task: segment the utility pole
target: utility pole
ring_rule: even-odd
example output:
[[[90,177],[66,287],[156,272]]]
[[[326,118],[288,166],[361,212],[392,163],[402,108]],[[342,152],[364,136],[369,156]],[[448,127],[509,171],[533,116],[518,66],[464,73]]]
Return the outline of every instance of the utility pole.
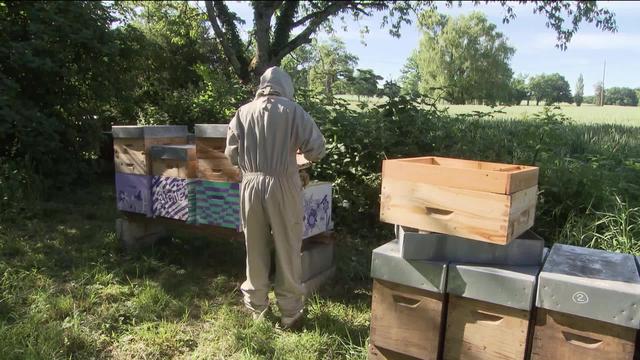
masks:
[[[600,97],[601,95],[600,104],[602,106],[604,106],[605,80],[606,63],[606,59],[605,58],[603,68],[602,87]]]

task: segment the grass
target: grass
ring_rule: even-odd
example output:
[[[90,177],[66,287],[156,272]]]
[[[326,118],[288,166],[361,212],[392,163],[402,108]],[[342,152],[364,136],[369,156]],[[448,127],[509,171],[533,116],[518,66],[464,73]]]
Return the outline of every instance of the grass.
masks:
[[[580,107],[570,104],[559,104],[562,113],[577,123],[592,124],[611,124],[633,126],[640,126],[640,107],[622,106],[618,106],[608,105],[603,107],[599,107],[591,104],[584,104]],[[499,106],[493,107],[481,105],[449,105],[443,104],[439,107],[448,109],[449,114],[468,114],[476,112],[487,112],[500,111],[500,113],[494,113],[493,117],[497,119],[526,119],[543,110],[544,105],[535,106],[535,102],[530,102],[529,106],[525,105],[515,106]],[[337,97],[349,101],[354,110],[361,101],[371,105],[377,105],[384,102],[384,98],[361,97],[359,101],[357,96],[351,95],[340,95]]]
[[[14,222],[5,221],[0,226],[0,344],[3,359],[169,359],[365,359],[369,330],[370,284],[367,273],[368,257],[355,254],[370,254],[370,248],[358,247],[358,240],[338,241],[339,264],[344,266],[330,285],[308,301],[308,317],[301,332],[289,332],[278,329],[276,315],[271,315],[266,322],[255,323],[241,310],[239,288],[244,276],[244,248],[241,243],[228,240],[197,237],[181,234],[140,254],[130,255],[122,251],[113,230],[116,213],[112,185],[109,181],[39,204],[33,214]]]

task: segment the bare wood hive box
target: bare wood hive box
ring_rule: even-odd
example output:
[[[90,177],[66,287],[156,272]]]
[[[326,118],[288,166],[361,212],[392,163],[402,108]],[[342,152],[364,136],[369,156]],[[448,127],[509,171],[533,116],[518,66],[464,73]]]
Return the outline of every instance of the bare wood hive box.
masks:
[[[159,125],[157,126],[112,126],[112,130],[114,151],[114,163],[116,172],[121,173],[144,175],[151,175],[151,170],[150,164],[151,160],[149,154],[151,146],[158,145],[174,145],[187,143],[187,127],[180,125]]]
[[[407,226],[413,228],[499,244],[506,244],[533,226],[537,197],[538,168],[534,167],[435,157],[420,157],[383,161],[381,204],[380,217],[383,222]]]
[[[201,179],[213,181],[230,182],[236,181],[239,175],[239,169],[231,163],[224,153],[226,146],[226,138],[228,129],[228,125],[224,124],[195,124],[195,135],[196,153],[198,165],[198,170],[197,177]]]
[[[584,360],[633,359],[637,330],[640,326],[640,280],[633,255],[616,253],[555,243],[540,274],[537,295],[537,311],[531,359],[579,359]]]
[[[445,290],[447,263],[416,260],[409,261],[399,257],[398,241],[392,241],[373,250],[372,258],[371,275],[374,279],[371,317],[370,358],[398,358],[411,357],[419,359],[438,359],[441,353],[442,336],[446,303]]]
[[[536,278],[541,266],[499,266],[456,264],[449,264],[447,291],[449,298],[444,346],[444,359],[517,359],[522,360],[526,358],[530,334],[530,322],[534,302]]]

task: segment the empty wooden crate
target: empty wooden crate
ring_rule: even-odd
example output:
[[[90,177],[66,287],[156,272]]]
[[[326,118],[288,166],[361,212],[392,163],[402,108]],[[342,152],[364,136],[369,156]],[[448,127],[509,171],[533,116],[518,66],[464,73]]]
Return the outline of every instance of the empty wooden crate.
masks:
[[[535,215],[537,192],[538,168],[528,166],[504,164],[435,157],[405,158],[383,161],[381,204],[380,216],[382,221],[428,231],[458,236],[465,238],[500,244],[505,244],[533,226]]]
[[[198,168],[198,172],[197,177],[204,180],[227,182],[233,182],[238,180],[239,176],[239,169],[231,163],[224,153],[226,146],[226,138],[228,129],[228,125],[224,124],[195,124],[195,139]]]
[[[187,127],[178,125],[156,126],[113,126],[112,131],[114,151],[114,163],[116,172],[123,173],[143,175],[151,175],[150,157],[149,153],[151,146],[158,145],[174,145],[187,143]]]
[[[151,190],[152,196],[152,215],[184,221],[189,221],[190,212],[193,212],[195,209],[190,201],[189,193],[195,191],[190,184],[196,173],[195,168],[196,164],[195,151],[195,146],[191,145],[164,145],[164,146],[151,146],[152,172]]]
[[[637,330],[640,326],[640,280],[633,255],[615,253],[566,245],[555,244],[548,256],[539,278],[537,298],[537,311],[531,359],[579,359],[584,360],[633,359]]]
[[[441,352],[442,334],[446,304],[445,290],[447,264],[443,262],[433,262],[418,260],[411,261],[400,258],[397,241],[392,241],[374,250],[372,256],[371,276],[374,278],[371,317],[370,358],[399,358],[395,353],[420,359],[438,359]]]
[[[449,296],[443,360],[472,359],[476,360],[487,359],[522,360],[526,358],[528,341],[530,334],[530,322],[534,302],[536,278],[541,266],[522,266],[466,265],[468,264],[449,264],[447,291]],[[540,253],[538,263],[543,260]]]

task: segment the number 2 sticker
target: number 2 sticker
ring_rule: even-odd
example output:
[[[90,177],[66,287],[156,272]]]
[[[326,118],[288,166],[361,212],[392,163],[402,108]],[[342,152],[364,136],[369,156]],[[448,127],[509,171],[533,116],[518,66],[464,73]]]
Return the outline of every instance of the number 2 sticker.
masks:
[[[572,299],[575,303],[580,304],[585,304],[589,302],[589,300],[588,296],[585,292],[579,291],[575,293],[574,293],[572,297]]]

